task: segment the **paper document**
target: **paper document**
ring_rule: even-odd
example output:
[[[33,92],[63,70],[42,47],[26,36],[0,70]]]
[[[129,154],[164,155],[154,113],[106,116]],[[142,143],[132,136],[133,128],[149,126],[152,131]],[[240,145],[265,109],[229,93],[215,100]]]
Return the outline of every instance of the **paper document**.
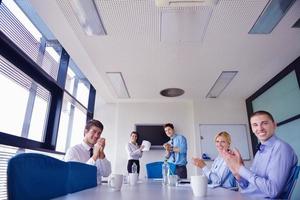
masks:
[[[149,141],[143,140],[141,145],[143,145],[144,146],[142,150],[143,151],[149,151],[151,146],[151,143]]]

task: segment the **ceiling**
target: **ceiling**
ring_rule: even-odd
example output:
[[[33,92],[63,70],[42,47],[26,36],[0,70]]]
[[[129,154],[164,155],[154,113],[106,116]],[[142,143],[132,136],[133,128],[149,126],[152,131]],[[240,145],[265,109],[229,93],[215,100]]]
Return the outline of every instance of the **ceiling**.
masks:
[[[218,98],[227,98],[244,99],[248,97],[283,69],[300,55],[300,28],[290,28],[300,17],[300,0],[296,1],[285,16],[270,34],[247,34],[267,4],[269,0],[220,0],[214,8],[206,7],[160,8],[156,7],[154,0],[95,0],[98,9],[107,32],[107,36],[87,36],[79,24],[67,0],[30,0],[37,11],[83,72],[89,78],[99,94],[106,102],[139,101],[200,100],[205,99],[208,92],[222,71],[239,71],[233,80]],[[203,36],[196,38],[192,38],[187,41],[168,41],[164,40],[173,37],[171,32],[161,36],[161,30],[167,31],[165,27],[161,27],[162,16],[169,13],[181,13],[193,16],[200,16],[209,13],[210,17],[203,29]],[[106,72],[121,72],[126,83],[131,99],[118,99],[108,79]],[[164,97],[159,94],[162,89],[175,87],[185,90],[185,94],[179,97]],[[183,24],[185,30],[192,31],[199,29],[196,23]]]

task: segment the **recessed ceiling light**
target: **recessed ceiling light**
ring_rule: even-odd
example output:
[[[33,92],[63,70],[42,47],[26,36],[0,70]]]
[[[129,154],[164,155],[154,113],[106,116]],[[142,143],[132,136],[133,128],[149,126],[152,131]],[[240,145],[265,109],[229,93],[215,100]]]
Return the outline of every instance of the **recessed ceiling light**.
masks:
[[[257,20],[254,25],[249,32],[249,34],[268,34],[272,32],[275,27],[280,21],[284,16],[292,5],[293,5],[296,0],[270,0]]]
[[[163,90],[159,93],[163,96],[168,97],[176,97],[180,96],[184,94],[184,90],[183,90],[179,88],[168,88]]]
[[[103,23],[96,7],[94,0],[69,0],[70,4],[75,14],[78,21],[85,32],[88,36],[99,35],[106,35],[106,31],[104,27]]]
[[[223,91],[228,85],[232,80],[238,72],[239,71],[222,71],[222,72],[206,96],[206,98],[217,98]]]
[[[107,75],[115,91],[118,98],[130,98],[130,96],[124,79],[121,72],[106,72]]]

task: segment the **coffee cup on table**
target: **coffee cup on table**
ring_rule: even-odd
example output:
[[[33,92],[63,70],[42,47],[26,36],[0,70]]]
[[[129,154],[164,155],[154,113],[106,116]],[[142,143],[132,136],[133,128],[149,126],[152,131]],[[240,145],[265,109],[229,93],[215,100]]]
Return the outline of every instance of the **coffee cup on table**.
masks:
[[[136,185],[138,180],[138,173],[129,173],[129,177],[128,175],[129,179],[129,184],[132,185]]]
[[[206,196],[207,190],[207,186],[208,180],[206,176],[204,175],[198,175],[196,176],[191,176],[191,185],[194,196],[202,197]]]
[[[122,174],[111,174],[108,179],[108,183],[109,187],[115,190],[120,190],[122,186],[124,177]]]
[[[169,175],[168,178],[168,182],[169,186],[177,186],[178,181],[179,179],[177,175]]]

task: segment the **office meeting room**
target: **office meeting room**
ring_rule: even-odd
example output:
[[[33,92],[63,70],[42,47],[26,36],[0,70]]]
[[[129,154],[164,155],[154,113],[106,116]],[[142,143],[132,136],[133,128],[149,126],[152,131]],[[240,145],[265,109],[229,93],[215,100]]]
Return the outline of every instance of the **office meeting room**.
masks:
[[[300,0],[0,0],[0,140],[0,200],[77,200],[81,199],[98,200],[130,200],[134,199],[153,200],[171,200],[220,199],[225,200],[300,199],[299,163],[300,149]]]

